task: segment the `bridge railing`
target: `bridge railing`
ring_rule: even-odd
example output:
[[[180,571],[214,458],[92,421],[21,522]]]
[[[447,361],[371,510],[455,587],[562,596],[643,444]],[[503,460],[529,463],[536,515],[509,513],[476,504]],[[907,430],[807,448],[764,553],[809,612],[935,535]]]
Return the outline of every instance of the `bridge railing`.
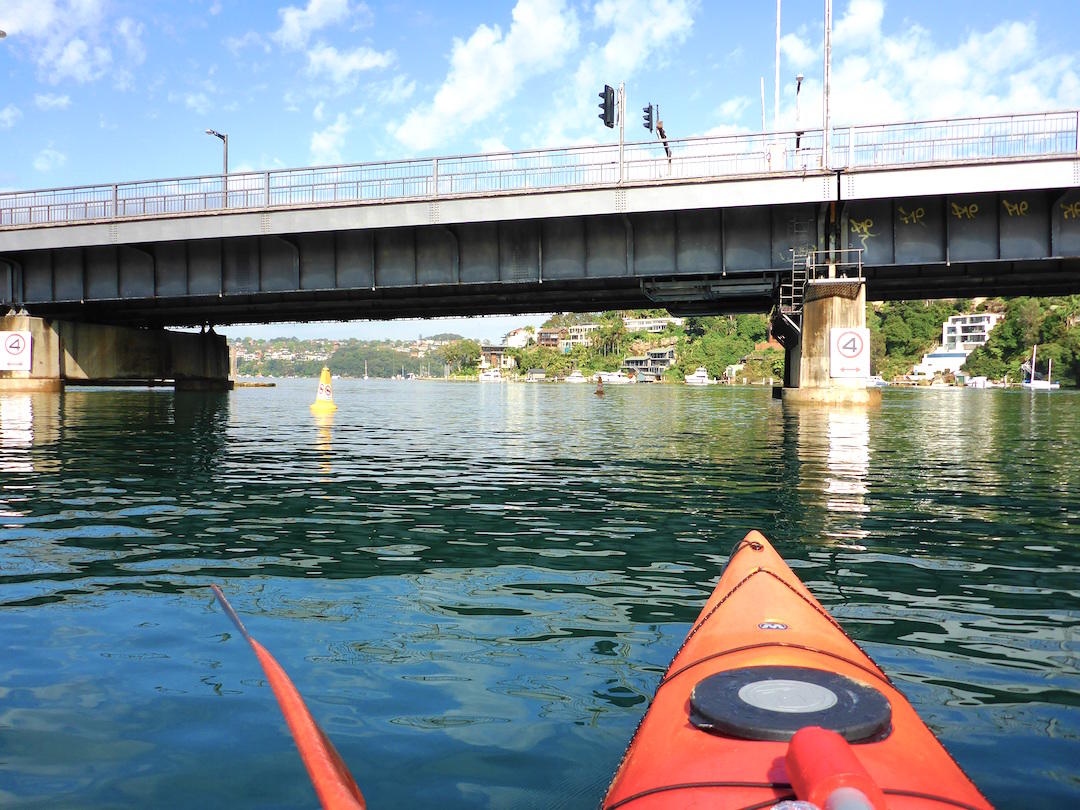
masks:
[[[383,202],[482,194],[521,193],[686,179],[709,179],[822,169],[823,131],[752,134],[736,133],[625,144],[623,150],[611,144],[481,155],[457,156],[180,178],[18,192],[0,192],[0,227],[82,222],[190,213],[331,204],[339,202]],[[890,167],[917,164],[949,164],[1012,158],[1080,154],[1080,111],[914,122],[834,129],[828,168]]]
[[[1080,154],[1077,111],[957,119],[842,128],[834,131],[831,167],[883,167],[915,164],[956,163],[1061,154]]]

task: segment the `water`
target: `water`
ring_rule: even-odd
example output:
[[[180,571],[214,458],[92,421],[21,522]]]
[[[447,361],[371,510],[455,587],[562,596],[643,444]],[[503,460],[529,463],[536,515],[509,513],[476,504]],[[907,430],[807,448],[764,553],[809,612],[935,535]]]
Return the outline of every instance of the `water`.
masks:
[[[785,409],[763,389],[615,387],[599,400],[588,386],[339,381],[334,391],[341,410],[324,422],[309,414],[314,380],[218,395],[71,389],[65,395],[0,396],[0,807],[311,807],[315,798],[258,663],[213,600],[208,585],[220,582],[252,632],[284,665],[355,774],[372,807],[596,807],[663,670],[707,597],[731,546],[750,528],[763,529],[829,610],[886,670],[987,796],[1000,807],[1074,806],[1079,799],[1080,395],[989,391],[887,391],[878,412]]]

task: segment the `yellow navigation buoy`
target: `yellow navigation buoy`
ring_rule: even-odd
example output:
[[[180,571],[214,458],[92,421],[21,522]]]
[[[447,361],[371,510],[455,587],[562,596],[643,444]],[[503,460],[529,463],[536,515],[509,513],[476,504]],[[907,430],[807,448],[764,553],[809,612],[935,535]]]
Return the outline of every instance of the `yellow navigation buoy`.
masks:
[[[325,365],[321,371],[316,400],[310,406],[313,413],[320,414],[330,413],[338,409],[333,400],[332,392],[331,375],[329,369]]]

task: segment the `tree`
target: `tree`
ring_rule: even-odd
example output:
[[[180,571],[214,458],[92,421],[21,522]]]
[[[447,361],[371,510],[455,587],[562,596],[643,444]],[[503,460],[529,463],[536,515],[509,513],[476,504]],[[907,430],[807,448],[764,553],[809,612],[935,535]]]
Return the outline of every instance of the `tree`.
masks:
[[[481,345],[474,340],[460,339],[439,348],[436,354],[443,362],[450,366],[452,370],[457,371],[474,368],[478,365],[481,352]]]

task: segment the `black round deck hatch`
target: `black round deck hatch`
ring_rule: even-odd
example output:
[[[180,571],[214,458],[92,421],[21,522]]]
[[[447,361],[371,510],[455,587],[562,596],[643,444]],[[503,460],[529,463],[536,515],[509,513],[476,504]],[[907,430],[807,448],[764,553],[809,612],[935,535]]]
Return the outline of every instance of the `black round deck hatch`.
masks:
[[[879,691],[839,674],[810,668],[783,666],[762,666],[730,670],[709,676],[696,684],[690,696],[690,720],[697,728],[717,734],[752,740],[787,741],[800,729],[807,726],[818,726],[837,732],[851,743],[886,737],[891,729],[891,707],[887,698]]]

